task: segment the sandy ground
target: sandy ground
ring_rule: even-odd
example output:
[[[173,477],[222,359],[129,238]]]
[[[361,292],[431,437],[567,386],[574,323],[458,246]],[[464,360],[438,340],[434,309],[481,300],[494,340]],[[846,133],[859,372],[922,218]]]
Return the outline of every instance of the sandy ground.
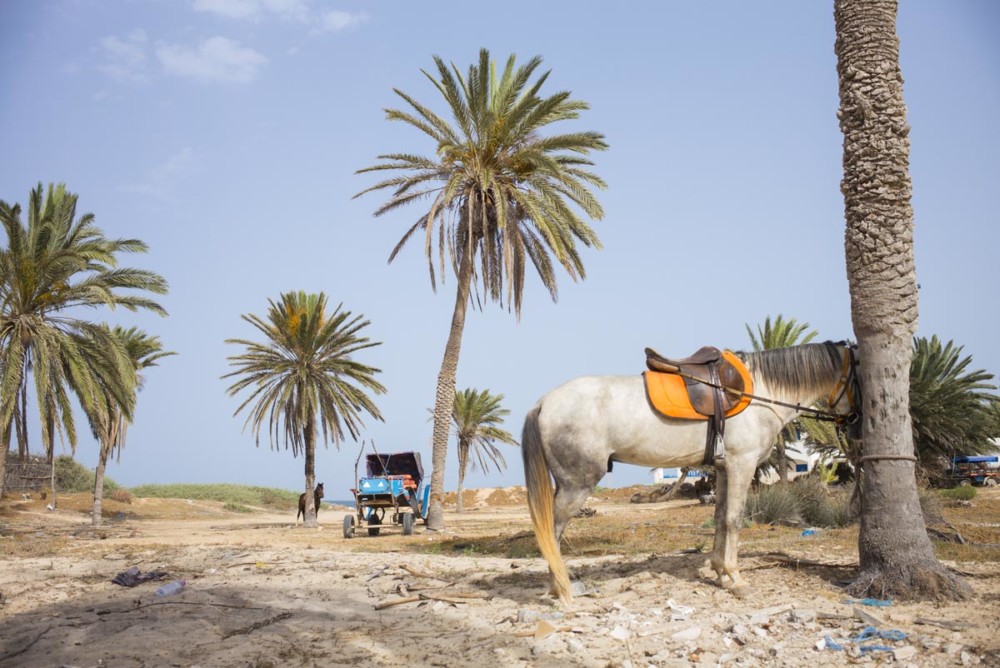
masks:
[[[474,507],[461,516],[449,512],[445,534],[426,532],[420,523],[412,537],[387,528],[380,537],[342,537],[343,510],[322,509],[320,530],[296,529],[289,514],[234,515],[211,503],[136,500],[135,515],[95,532],[84,514],[66,509],[51,513],[36,505],[0,517],[1,541],[52,541],[44,556],[6,556],[0,563],[0,666],[433,666],[680,666],[695,665],[806,666],[866,663],[918,666],[1000,665],[1000,566],[995,563],[962,563],[977,594],[974,602],[873,607],[847,602],[836,581],[851,577],[851,568],[787,567],[750,555],[743,560],[754,594],[741,600],[704,578],[704,554],[619,555],[571,558],[568,563],[588,590],[570,609],[559,608],[545,593],[547,576],[542,560],[477,556],[433,547],[456,536],[514,534],[529,528],[524,506]],[[163,582],[147,582],[128,589],[111,583],[113,576],[133,566],[188,581],[182,593],[159,599],[153,592]],[[596,512],[640,521],[662,511],[663,504],[634,505],[591,500]],[[850,555],[833,556],[819,535],[798,556],[834,563]],[[866,626],[887,634],[854,642]],[[187,505],[181,514],[168,503]],[[413,552],[418,544],[432,554]]]

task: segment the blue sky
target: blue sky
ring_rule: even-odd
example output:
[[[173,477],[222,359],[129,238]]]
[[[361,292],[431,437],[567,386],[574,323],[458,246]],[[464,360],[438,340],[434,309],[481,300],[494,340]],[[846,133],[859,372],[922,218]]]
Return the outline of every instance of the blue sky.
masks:
[[[641,373],[644,345],[681,356],[706,343],[736,349],[750,347],[745,327],[780,313],[809,323],[824,339],[852,338],[844,260],[841,158],[832,2],[506,2],[498,13],[475,3],[270,0],[75,1],[6,3],[0,9],[0,200],[23,203],[36,182],[65,182],[108,236],[142,238],[152,249],[127,263],[159,272],[170,281],[169,318],[114,312],[108,320],[141,326],[178,354],[149,371],[121,464],[110,464],[108,474],[125,486],[151,482],[235,482],[299,489],[304,461],[254,442],[226,389],[228,337],[256,337],[239,315],[266,312],[267,300],[289,290],[325,291],[332,302],[372,320],[368,334],[384,344],[363,354],[390,392],[378,400],[386,423],[368,421],[365,437],[383,451],[418,450],[430,469],[428,414],[454,301],[453,278],[433,294],[419,243],[387,266],[388,253],[419,213],[416,207],[373,219],[380,195],[350,198],[375,180],[353,173],[386,152],[429,153],[434,149],[411,128],[385,121],[383,108],[399,105],[394,86],[443,113],[438,94],[421,73],[437,54],[465,69],[483,46],[499,59],[540,55],[552,73],[542,92],[569,91],[592,106],[571,128],[604,132],[611,149],[596,156],[596,170],[610,185],[600,196],[607,215],[594,225],[605,249],[583,252],[589,278],[577,284],[562,276],[558,304],[530,277],[521,322],[494,304],[469,314],[457,384],[505,394],[509,430],[518,436],[525,411],[546,391],[577,375]],[[981,368],[1000,374],[994,287],[1000,285],[998,205],[1000,119],[1000,6],[990,0],[901,2],[898,28],[912,143],[920,335],[956,340]],[[317,474],[331,498],[346,498],[354,478],[355,443],[318,451]],[[519,452],[510,448],[506,473],[469,474],[469,487],[523,483]],[[620,466],[601,484],[617,486],[650,480],[643,468]],[[77,458],[92,467],[96,445],[83,428]],[[457,467],[451,455],[446,480],[454,488]]]

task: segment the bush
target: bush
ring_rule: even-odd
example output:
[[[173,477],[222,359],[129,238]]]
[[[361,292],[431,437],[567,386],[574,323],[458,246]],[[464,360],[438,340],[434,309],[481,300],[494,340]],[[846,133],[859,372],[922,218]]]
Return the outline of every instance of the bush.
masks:
[[[55,462],[56,476],[56,486],[58,491],[69,493],[82,493],[93,492],[95,483],[95,472],[85,467],[68,455],[63,455],[56,458]],[[103,486],[105,495],[109,495],[122,487],[105,475]]]
[[[110,499],[122,503],[131,504],[133,500],[132,494],[125,488],[121,487],[117,487],[108,494]]]
[[[745,517],[755,523],[768,524],[801,524],[802,518],[799,508],[799,502],[790,485],[782,484],[763,485],[748,495],[744,511]]]
[[[55,463],[56,475],[56,486],[59,491],[70,493],[93,491],[95,480],[94,472],[83,466],[67,455],[56,457]]]
[[[831,528],[848,526],[854,522],[856,518],[852,508],[850,491],[843,489],[832,489],[815,476],[803,476],[795,479],[791,486],[792,491],[798,501],[799,511],[804,522],[811,526]]]
[[[973,499],[977,494],[976,488],[971,486],[959,486],[949,489],[945,489],[940,492],[941,496],[953,500],[962,500],[967,501]]]

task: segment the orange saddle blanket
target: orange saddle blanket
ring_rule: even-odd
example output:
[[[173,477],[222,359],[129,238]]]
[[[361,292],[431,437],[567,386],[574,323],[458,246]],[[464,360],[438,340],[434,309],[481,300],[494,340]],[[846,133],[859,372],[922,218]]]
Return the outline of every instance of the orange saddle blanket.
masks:
[[[652,407],[661,414],[667,417],[694,420],[708,420],[709,416],[700,413],[693,407],[687,391],[687,380],[679,374],[654,371],[643,372],[647,397]],[[731,417],[743,411],[751,402],[749,395],[753,393],[753,382],[749,372],[744,363],[731,351],[722,351],[722,357],[736,368],[743,380],[742,395],[736,405],[724,413],[726,418]]]

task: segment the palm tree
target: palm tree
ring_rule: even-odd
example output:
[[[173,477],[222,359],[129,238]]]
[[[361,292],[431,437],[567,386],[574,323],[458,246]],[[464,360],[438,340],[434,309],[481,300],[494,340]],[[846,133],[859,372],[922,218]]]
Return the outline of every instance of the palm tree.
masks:
[[[359,334],[370,322],[337,306],[331,315],[327,313],[326,294],[310,294],[301,291],[282,294],[278,302],[269,300],[267,320],[254,315],[240,316],[265,336],[265,343],[229,338],[227,343],[245,346],[244,353],[227,358],[234,369],[222,378],[238,378],[227,390],[231,397],[246,389],[250,393],[233,414],[249,409],[244,428],[251,425],[259,447],[261,427],[267,422],[270,445],[275,449],[282,435],[286,449],[291,446],[293,457],[303,452],[305,457],[306,527],[317,527],[313,493],[315,486],[315,448],[318,429],[322,429],[324,446],[331,439],[337,448],[347,433],[356,441],[362,426],[363,411],[380,421],[383,417],[367,392],[382,394],[387,390],[374,378],[381,370],[355,361],[355,353],[381,344]]]
[[[477,460],[480,467],[484,472],[488,471],[490,462],[496,466],[498,472],[507,467],[501,451],[495,446],[496,441],[516,446],[518,442],[510,433],[499,427],[510,411],[501,407],[504,395],[493,395],[487,390],[480,391],[472,387],[455,393],[452,418],[457,438],[458,466],[457,512],[461,513],[463,509],[462,497],[465,474],[472,453],[471,466],[475,471]]]
[[[104,391],[101,403],[88,414],[92,430],[100,445],[99,457],[95,472],[94,501],[92,511],[92,525],[97,526],[102,523],[103,487],[106,465],[110,456],[115,455],[120,459],[121,452],[125,445],[128,425],[132,422],[137,391],[142,389],[144,381],[141,371],[156,365],[159,360],[176,353],[164,351],[158,337],[149,335],[134,327],[126,329],[116,325],[109,333],[115,345],[113,350],[103,348],[100,341],[90,340],[83,343],[94,373]],[[133,378],[124,384],[116,376],[118,367],[113,358],[122,354],[128,358]],[[131,389],[123,397],[117,393],[123,385]]]
[[[772,324],[770,316],[766,317],[763,326],[758,325],[756,333],[750,328],[749,324],[745,324],[754,352],[779,348],[784,348],[808,343],[818,336],[817,330],[808,331],[809,323],[799,323],[793,318],[785,320],[780,313]],[[790,423],[783,428],[776,438],[773,461],[771,457],[761,466],[776,469],[782,482],[788,482],[788,460],[786,454],[786,447],[788,443],[796,441],[801,433],[808,433],[807,425],[817,421],[801,418]]]
[[[422,231],[432,287],[436,289],[434,241],[436,236],[442,280],[446,254],[457,277],[456,301],[436,387],[434,410],[432,492],[427,527],[439,531],[444,525],[442,502],[445,464],[456,376],[467,309],[475,288],[477,304],[484,298],[504,304],[520,318],[526,263],[531,262],[554,301],[558,296],[552,257],[576,280],[586,276],[576,243],[601,248],[597,236],[572,205],[594,220],[603,218],[603,211],[590,187],[605,188],[604,182],[587,168],[592,163],[584,156],[607,148],[603,135],[591,131],[542,136],[540,131],[555,122],[574,119],[589,105],[570,98],[569,91],[542,98],[539,93],[550,72],[531,80],[542,61],[537,56],[518,68],[511,54],[500,77],[485,48],[464,78],[458,68],[435,56],[438,78],[423,72],[442,95],[454,120],[455,126],[400,90],[394,90],[412,111],[386,110],[388,120],[404,122],[427,135],[434,143],[433,157],[398,153],[379,155],[380,162],[357,173],[389,171],[399,173],[355,195],[388,189],[393,194],[375,213],[376,217],[418,200],[430,199],[430,205],[409,228],[389,256],[390,263],[413,234]]]
[[[2,495],[11,432],[16,432],[20,455],[27,456],[27,387],[29,374],[33,379],[40,421],[42,443],[51,460],[56,435],[64,436],[75,453],[76,433],[70,396],[74,394],[85,408],[96,406],[103,394],[78,344],[85,338],[103,341],[105,348],[114,349],[108,331],[77,316],[83,307],[122,307],[134,311],[144,308],[166,316],[165,310],[145,293],[166,294],[168,285],[162,277],[149,271],[118,267],[119,254],[145,252],[148,246],[136,239],[107,239],[95,225],[92,213],[76,217],[77,195],[68,192],[63,184],[43,190],[41,183],[29,195],[26,226],[21,220],[21,206],[0,201],[0,219],[7,237],[7,245],[0,250],[0,433],[0,491]],[[128,378],[127,358],[117,358],[121,378]]]
[[[972,594],[969,585],[938,563],[924,526],[914,472],[915,460],[908,398],[913,336],[916,328],[918,298],[914,264],[909,141],[896,30],[897,0],[834,0],[840,105],[838,115],[844,138],[844,176],[841,186],[845,201],[845,250],[854,331],[859,347],[859,376],[863,392],[863,442],[862,515],[859,542],[861,573],[850,589],[852,595],[900,598],[967,598]]]
[[[989,382],[994,376],[983,370],[967,370],[972,361],[971,356],[961,357],[963,348],[950,341],[943,345],[936,335],[929,340],[922,337],[915,338],[913,344],[914,353],[910,376],[910,407],[913,429],[913,438],[920,465],[928,475],[939,475],[955,455],[985,454],[993,450],[991,439],[1000,436],[1000,424],[997,420],[1000,397],[993,393],[998,388]]]

